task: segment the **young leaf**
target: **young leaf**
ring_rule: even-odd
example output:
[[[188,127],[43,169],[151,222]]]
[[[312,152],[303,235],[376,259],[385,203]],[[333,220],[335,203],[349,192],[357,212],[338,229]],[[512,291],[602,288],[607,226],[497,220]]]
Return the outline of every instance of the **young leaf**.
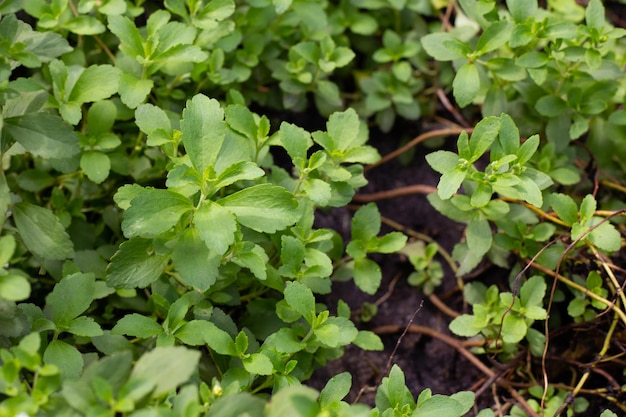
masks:
[[[131,109],[134,109],[144,102],[152,89],[154,85],[154,81],[151,79],[141,79],[130,73],[124,73],[120,75],[119,86],[119,91],[121,102]]]
[[[111,334],[124,335],[141,338],[148,338],[157,336],[164,332],[163,327],[151,318],[135,313],[126,315],[117,321],[115,325],[111,330]]]
[[[516,22],[520,23],[525,22],[529,18],[535,16],[538,9],[538,0],[506,0],[507,6],[512,16]]]
[[[143,189],[136,197],[131,200],[131,205],[125,212],[122,227],[126,237],[143,237],[148,238],[153,237],[168,230],[178,223],[181,216],[194,208],[191,201],[186,197],[178,193],[167,190],[159,189]]]
[[[153,396],[159,396],[175,389],[180,385],[188,381],[192,374],[197,371],[198,363],[201,353],[197,351],[179,347],[157,347],[145,354],[138,360],[133,369],[130,376],[130,381],[149,381],[154,387]]]
[[[221,199],[216,202],[226,208],[236,216],[238,221],[243,225],[251,229],[261,232],[273,233],[283,229],[297,221],[298,217],[297,207],[298,203],[294,196],[285,189],[281,187],[268,184],[259,184],[241,190]]]
[[[480,88],[480,77],[476,64],[468,62],[462,65],[457,72],[453,81],[453,95],[458,105],[462,108],[470,104],[478,95]]]
[[[293,282],[287,282],[284,292],[285,301],[311,324],[316,313],[315,306],[315,299],[311,290],[303,284],[295,281]]]
[[[441,200],[446,200],[451,198],[458,190],[465,179],[466,175],[466,171],[459,168],[456,168],[443,174],[440,179],[437,186],[438,190],[438,195]]]
[[[68,102],[83,103],[100,101],[109,97],[118,91],[119,84],[120,70],[110,65],[93,65],[83,70],[75,83],[68,98]]]
[[[481,120],[475,127],[469,139],[469,145],[471,156],[470,162],[477,161],[491,146],[499,134],[501,126],[501,119],[498,117],[490,116]]]
[[[439,151],[433,152],[426,155],[426,160],[429,165],[437,172],[443,174],[447,172],[452,170],[457,167],[459,160],[459,156],[453,152],[441,150]]]
[[[487,220],[480,217],[474,217],[469,221],[466,233],[467,243],[470,251],[476,256],[481,256],[487,253],[490,249],[492,244],[493,238],[491,229]]]
[[[82,314],[91,304],[94,298],[95,288],[95,276],[91,274],[77,273],[64,277],[60,282],[56,284],[53,290],[46,299],[47,303],[51,308],[53,321],[58,324],[66,325],[73,319]]]
[[[28,203],[24,202],[15,204],[12,209],[14,221],[21,238],[28,249],[36,255],[45,259],[49,259],[60,260],[71,257],[74,253],[73,248],[73,244],[60,221],[50,210]]]
[[[111,166],[110,158],[105,153],[98,151],[86,151],[81,155],[80,166],[87,177],[96,184],[100,184],[108,178]]]
[[[492,51],[504,45],[509,40],[511,31],[513,26],[509,20],[501,20],[500,21],[493,23],[485,30],[483,32],[479,38],[476,45],[475,52],[482,55]]]
[[[242,362],[245,369],[252,374],[261,375],[272,375],[274,369],[273,365],[271,361],[268,357],[261,353],[254,353],[242,359]]]
[[[585,22],[587,26],[596,29],[600,31],[606,25],[605,20],[605,10],[603,5],[600,0],[590,0],[585,11]]]
[[[360,348],[365,350],[376,351],[382,351],[384,348],[382,341],[378,335],[373,332],[365,330],[360,330],[357,336],[352,343]]]
[[[355,284],[363,291],[371,295],[375,294],[379,287],[382,279],[382,275],[380,267],[377,263],[367,258],[354,259],[354,272],[353,270]]]
[[[444,32],[437,32],[435,33],[430,33],[421,37],[420,41],[424,49],[427,53],[438,61],[451,61],[459,59],[463,59],[472,51],[469,47],[454,37],[450,33]],[[466,53],[462,52],[466,49]]]
[[[531,305],[536,306],[542,306],[547,286],[544,278],[540,276],[533,276],[526,281],[522,286],[520,290],[520,301],[522,305],[526,307]]]
[[[368,203],[357,210],[352,219],[352,230],[351,232],[353,240],[360,240],[366,242],[375,237],[379,233],[381,225],[381,220],[379,211],[374,203]]]
[[[332,402],[338,402],[348,395],[352,381],[352,375],[348,372],[344,372],[334,376],[327,382],[325,387],[322,390],[320,394],[319,402],[322,408],[329,406]]]
[[[188,101],[186,107],[183,111],[183,117],[181,121],[182,139],[186,150],[194,167],[203,176],[207,167],[215,165],[217,157],[224,141],[226,136],[226,125],[224,121],[224,113],[218,101],[199,94]]]
[[[154,253],[151,240],[139,238],[133,238],[121,244],[117,252],[112,258],[107,270],[107,283],[110,287],[117,288],[144,288],[157,280],[164,270],[169,260],[169,256],[158,255]]]
[[[116,35],[121,41],[120,49],[127,55],[134,59],[145,56],[144,41],[140,34],[138,29],[130,19],[124,16],[116,15],[108,17],[108,26],[112,33]]]

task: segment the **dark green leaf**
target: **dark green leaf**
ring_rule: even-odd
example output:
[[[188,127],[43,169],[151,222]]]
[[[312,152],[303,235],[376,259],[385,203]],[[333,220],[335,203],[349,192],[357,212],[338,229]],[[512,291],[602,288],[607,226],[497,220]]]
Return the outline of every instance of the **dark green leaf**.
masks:
[[[77,379],[82,371],[84,364],[82,356],[76,348],[60,340],[52,340],[44,351],[43,358],[45,364],[55,365],[60,369],[62,378],[65,380],[70,379]]]
[[[20,116],[5,118],[3,121],[3,131],[5,132],[22,145],[28,151],[43,158],[57,159],[68,158],[80,152],[79,141],[78,137],[71,127],[65,123],[58,117],[53,115],[42,113],[31,113]]]
[[[163,333],[163,327],[151,318],[137,313],[132,313],[125,316],[118,320],[114,327],[111,330],[111,334],[124,335],[141,338],[148,338],[156,336]]]
[[[163,272],[169,260],[169,256],[158,255],[154,253],[151,240],[138,238],[133,238],[120,245],[119,249],[113,257],[107,271],[107,281],[108,285],[114,288],[143,288],[156,281]]]
[[[200,292],[204,292],[214,284],[218,275],[218,269],[221,263],[221,255],[209,249],[195,228],[186,228],[177,241],[172,253],[172,257],[175,266],[180,276],[182,282]]]
[[[479,217],[474,217],[469,223],[466,232],[466,236],[469,249],[476,257],[481,256],[487,253],[491,247],[493,238],[491,229],[487,220]]]
[[[48,209],[34,205],[30,203],[17,203],[12,207],[13,217],[21,238],[28,249],[38,256],[47,259],[55,259],[60,260],[71,257],[74,253],[73,248],[73,244],[58,218]]]
[[[88,178],[98,185],[108,178],[111,166],[110,158],[105,153],[93,150],[95,151],[86,151],[81,155],[80,166],[83,171]]]
[[[65,277],[60,282],[56,284],[53,290],[46,299],[47,303],[52,310],[52,317],[55,323],[65,325],[85,311],[91,304],[94,298],[95,290],[95,276],[91,274],[76,273]]]
[[[136,197],[131,200],[131,204],[124,214],[124,220],[122,223],[122,229],[127,237],[153,237],[168,230],[178,223],[181,216],[194,208],[191,201],[186,197],[178,193],[167,190],[157,189],[142,189]]]

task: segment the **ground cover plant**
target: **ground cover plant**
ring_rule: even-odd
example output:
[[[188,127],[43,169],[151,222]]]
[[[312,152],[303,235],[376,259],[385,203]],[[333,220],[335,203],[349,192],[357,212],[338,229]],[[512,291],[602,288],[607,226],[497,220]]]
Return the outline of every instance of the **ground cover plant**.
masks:
[[[165,0],[6,0],[0,4],[0,162],[0,210],[3,220],[0,244],[0,416],[410,416],[417,417],[590,415],[608,417],[626,413],[624,258],[622,248],[626,159],[625,34],[621,2],[439,0]],[[396,365],[405,336],[418,333],[447,345],[464,358],[466,378],[441,392],[411,383],[411,370]],[[434,219],[457,233],[454,241],[440,242],[436,233],[414,229],[416,214],[382,213],[376,203],[414,194],[426,195]],[[446,319],[447,332],[419,324],[423,304],[404,305],[393,323],[376,321],[396,284],[421,296]],[[384,361],[370,387],[353,384],[354,372],[334,372],[322,381],[317,371],[349,359],[355,348],[376,353]],[[373,192],[367,180],[417,165],[429,170],[433,184],[411,176],[390,180],[407,186]],[[349,213],[347,229],[338,222],[322,225],[334,213]],[[401,134],[409,125],[420,131],[414,139]],[[454,368],[449,358],[431,369]],[[390,262],[403,271],[391,278]]]

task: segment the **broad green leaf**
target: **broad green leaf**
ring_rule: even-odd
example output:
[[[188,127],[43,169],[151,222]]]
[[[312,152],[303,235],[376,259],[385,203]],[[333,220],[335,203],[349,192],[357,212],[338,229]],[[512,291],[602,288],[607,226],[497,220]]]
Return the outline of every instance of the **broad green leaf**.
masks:
[[[226,252],[235,239],[235,233],[237,229],[237,225],[235,217],[231,212],[222,206],[209,200],[204,200],[196,211],[192,221],[198,232],[199,236],[204,242],[208,248],[216,252],[217,254],[222,255]]]
[[[87,177],[96,184],[100,184],[108,178],[111,166],[111,162],[108,156],[102,152],[93,150],[95,151],[86,151],[81,155],[80,166]]]
[[[191,227],[184,230],[176,242],[172,255],[172,259],[182,282],[200,292],[204,292],[217,281],[218,269],[221,263],[221,254],[215,252],[210,250],[200,235],[196,228]]]
[[[472,51],[469,47],[450,34],[445,32],[439,32],[435,33],[430,33],[420,38],[420,41],[424,49],[427,53],[438,61],[451,61],[459,59],[463,59]]]
[[[377,206],[373,203],[368,203],[357,210],[352,219],[352,229],[351,234],[353,240],[359,240],[366,242],[375,237],[376,237],[380,230],[381,224],[381,218]]]
[[[377,239],[375,243],[375,250],[372,250],[372,252],[383,253],[393,253],[398,251],[404,247],[408,237],[400,232],[391,232]]]
[[[120,75],[119,84],[119,93],[121,101],[129,108],[134,109],[144,102],[150,93],[154,85],[153,79],[141,79],[130,73],[124,73]]]
[[[133,313],[126,315],[117,321],[115,325],[111,330],[112,334],[132,336],[132,337],[145,338],[155,337],[163,332],[163,327],[153,319],[141,314]]]
[[[261,353],[254,353],[249,356],[242,359],[242,362],[245,369],[252,374],[261,375],[272,375],[274,368],[272,363],[268,357]]]
[[[106,99],[118,91],[119,84],[120,70],[110,65],[92,65],[84,70],[76,81],[68,98],[69,102],[83,103],[90,102],[94,102]]]
[[[68,30],[76,34],[81,35],[95,35],[103,33],[106,31],[106,27],[94,16],[80,15],[70,19],[62,25],[63,28]]]
[[[94,274],[77,273],[64,277],[60,282],[56,284],[53,290],[46,298],[47,305],[52,309],[52,318],[55,323],[66,325],[73,319],[84,313],[94,300],[95,288],[95,278]]]
[[[64,330],[77,336],[88,337],[92,337],[101,336],[103,332],[100,326],[93,318],[89,317],[82,316],[74,319],[68,325],[64,327]]]
[[[249,269],[257,279],[264,280],[267,278],[267,267],[269,259],[264,249],[260,246],[251,242],[245,242],[242,249],[238,251],[231,259],[232,262],[242,267]]]
[[[205,175],[205,170],[210,166],[214,166],[219,153],[226,136],[226,125],[224,121],[224,113],[218,101],[214,99],[210,99],[203,95],[197,95],[188,101],[186,107],[183,111],[183,117],[181,121],[182,140],[188,155],[194,167],[201,175]]]
[[[379,289],[382,278],[382,273],[379,265],[375,262],[367,258],[354,259],[354,272],[353,270],[355,284],[365,293],[373,295]]]
[[[28,249],[36,255],[45,259],[62,260],[70,257],[74,254],[73,244],[60,221],[50,210],[28,203],[23,202],[15,204],[12,209],[13,216],[16,226],[21,238]]]
[[[320,408],[317,402],[318,392],[311,388],[301,385],[292,385],[280,390],[274,395],[266,406],[266,416],[312,417],[317,416],[320,412]]]
[[[281,187],[268,184],[259,184],[241,190],[219,200],[218,203],[233,213],[241,224],[256,231],[261,232],[273,233],[295,223],[299,217],[297,210],[297,201],[292,194],[285,189]]]
[[[596,227],[589,235],[588,238],[594,245],[603,250],[610,252],[616,251],[621,248],[621,234],[613,225],[608,222],[606,222]],[[599,218],[591,223],[597,224],[600,220]]]
[[[204,320],[191,320],[180,327],[175,333],[176,338],[187,345],[194,346],[200,346],[206,344],[215,351],[220,354],[232,355],[236,354],[234,342],[230,336],[224,331],[218,328],[214,323]]]
[[[462,314],[451,321],[449,325],[450,330],[455,334],[459,336],[466,337],[472,337],[477,335],[482,329],[479,327],[475,326],[476,319],[475,316],[467,314]]]
[[[247,161],[238,161],[225,168],[219,175],[213,186],[216,189],[220,189],[239,181],[257,179],[265,175],[265,171],[262,169],[255,163]]]
[[[144,45],[144,41],[140,34],[138,29],[134,23],[128,18],[124,16],[108,16],[108,26],[112,33],[116,35],[120,39],[121,43],[120,49],[126,54],[132,58],[143,57],[145,56]]]
[[[534,17],[538,9],[538,0],[506,0],[506,4],[511,14],[515,21],[519,23],[524,22],[530,17]]]
[[[18,142],[29,152],[45,159],[60,159],[70,157],[80,152],[79,141],[78,137],[71,127],[62,121],[58,116],[42,113],[31,113],[19,116],[6,118],[3,121],[3,132],[7,134]]]
[[[535,109],[543,116],[552,118],[558,116],[563,113],[567,112],[568,108],[567,103],[562,98],[552,95],[548,94],[538,99],[535,104]]]
[[[478,95],[480,88],[480,77],[476,64],[468,62],[462,65],[457,72],[453,81],[453,95],[458,105],[462,108],[470,104]]]
[[[480,53],[481,55],[492,51],[504,45],[509,40],[511,31],[513,26],[509,20],[502,20],[491,24],[486,30],[485,29],[479,38],[474,52]]]
[[[21,301],[26,299],[30,296],[31,290],[30,284],[27,278],[21,275],[13,274],[9,274],[5,275],[0,275],[0,298],[12,301]]]
[[[46,365],[55,365],[60,369],[62,378],[65,380],[72,379],[77,379],[80,375],[84,366],[83,358],[80,352],[74,347],[60,340],[52,340],[46,348],[43,355],[43,360]]]
[[[528,329],[528,325],[524,319],[513,312],[509,312],[504,318],[502,322],[502,338],[505,343],[517,343],[521,341],[526,334]]]
[[[450,198],[457,192],[460,187],[466,176],[466,173],[463,169],[456,168],[443,174],[440,179],[437,186],[438,190],[438,195],[442,200],[446,200]]]
[[[424,401],[419,403],[417,407],[411,416],[414,417],[438,417],[442,416],[453,417],[459,417],[464,414],[465,407],[458,401],[450,397],[443,395],[434,395]]]
[[[601,0],[590,0],[585,10],[585,22],[587,26],[598,30],[602,30],[605,25],[606,27],[605,14],[605,9]]]
[[[354,339],[353,344],[364,350],[375,351],[382,351],[384,348],[382,341],[378,335],[373,332],[365,330],[360,330],[356,338]]]
[[[107,282],[110,287],[117,288],[145,288],[153,282],[157,280],[163,272],[169,260],[169,256],[158,255],[154,253],[151,239],[133,238],[121,244],[117,252],[112,258],[107,270]]]
[[[229,105],[224,110],[226,122],[231,129],[245,136],[251,140],[256,141],[258,136],[258,128],[253,113],[246,107],[242,105]]]
[[[316,314],[315,305],[315,299],[311,290],[300,282],[295,281],[293,282],[287,282],[285,288],[284,293],[285,301],[310,323],[311,323]]]
[[[192,202],[186,197],[178,193],[167,190],[159,189],[143,189],[136,197],[131,200],[131,205],[125,212],[122,227],[126,237],[143,237],[148,238],[153,237],[168,230],[178,223],[181,216],[187,212],[193,209]]]
[[[111,100],[103,100],[93,103],[90,107],[87,113],[87,133],[94,136],[108,134],[114,125],[117,115],[117,109],[115,103]],[[117,147],[121,141],[115,136],[117,138],[115,146],[109,146],[103,147],[100,140],[98,140],[98,145],[102,149],[111,149]]]
[[[332,403],[341,401],[347,396],[350,390],[352,381],[352,375],[348,372],[344,372],[330,378],[320,393],[319,402],[322,408],[329,406]]]
[[[158,396],[174,390],[189,380],[194,372],[196,372],[201,353],[199,351],[187,349],[183,347],[178,346],[176,347],[157,347],[145,354],[138,360],[133,369],[130,376],[131,381],[141,380],[150,382],[154,387],[153,395]]]
[[[522,286],[520,290],[520,299],[521,303],[525,308],[532,305],[537,306],[542,306],[547,286],[544,278],[540,276],[533,276],[526,281]]]
[[[520,146],[518,152],[517,150],[518,161],[520,164],[524,164],[529,161],[536,151],[539,145],[540,141],[539,135],[534,135],[530,137]]]
[[[156,144],[160,144],[170,140],[170,137],[172,129],[171,122],[165,111],[158,107],[148,103],[139,105],[135,111],[135,122],[142,132],[148,135],[148,140],[153,142]]]
[[[65,53],[71,52],[73,49],[65,38],[59,34],[47,31],[43,32],[33,30],[29,24],[17,19],[16,14],[11,14],[7,13],[0,23],[0,37],[8,40],[10,45],[23,45],[20,62],[23,64],[28,64],[28,67],[40,67],[41,63],[48,62],[57,57]],[[3,7],[7,2],[0,3],[0,7]],[[32,1],[25,4],[24,8]],[[21,62],[26,59],[29,61]]]
[[[426,160],[429,165],[437,172],[443,174],[456,168],[459,162],[459,156],[453,152],[441,150],[439,151],[433,152],[426,155]]]
[[[490,249],[492,244],[493,238],[491,229],[487,220],[479,217],[474,217],[469,221],[466,233],[467,243],[470,251],[476,256],[481,256],[487,253]]]
[[[263,417],[267,414],[264,413],[265,401],[257,396],[254,396],[247,392],[240,392],[218,397],[210,406],[206,417]]]
[[[469,139],[469,146],[471,154],[471,162],[478,160],[491,146],[499,134],[501,126],[501,120],[499,117],[489,116],[490,117],[483,118],[475,127]]]
[[[363,144],[366,139],[360,133],[361,123],[355,109],[349,108],[342,112],[333,113],[329,118],[327,124],[327,131],[332,139],[332,148],[324,148],[329,152],[335,149],[346,151],[349,149]]]
[[[280,127],[279,134],[280,139],[287,152],[292,159],[299,158],[306,159],[308,149],[312,146],[313,142],[309,133],[305,130],[299,127],[289,123],[283,122]]]

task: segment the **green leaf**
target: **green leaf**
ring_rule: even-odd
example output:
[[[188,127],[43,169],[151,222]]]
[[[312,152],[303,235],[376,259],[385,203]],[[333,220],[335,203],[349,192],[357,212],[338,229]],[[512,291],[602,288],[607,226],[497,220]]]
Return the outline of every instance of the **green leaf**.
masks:
[[[211,251],[200,236],[199,232],[194,228],[186,228],[176,242],[172,255],[175,267],[179,274],[182,282],[200,292],[204,292],[208,289],[216,282],[218,274],[218,269],[221,263],[221,254]]]
[[[45,159],[60,159],[70,157],[80,152],[79,141],[78,137],[71,127],[62,121],[58,116],[42,113],[30,113],[19,116],[5,118],[3,121],[3,132],[7,134],[18,142],[29,152]]]
[[[400,232],[391,232],[377,239],[375,243],[375,249],[370,252],[385,253],[393,253],[398,251],[404,247],[408,237]]]
[[[153,319],[141,314],[133,313],[126,315],[117,321],[115,325],[111,330],[111,334],[121,335],[125,335],[144,339],[157,336],[163,332],[163,327]]]
[[[533,306],[542,306],[547,286],[544,278],[540,276],[533,276],[526,281],[522,286],[520,290],[520,299],[521,303],[524,307]]]
[[[73,319],[77,317],[85,311],[91,304],[94,298],[95,290],[95,278],[94,274],[77,273],[64,277],[60,282],[56,284],[53,290],[46,299],[47,305],[51,308],[53,321],[58,324],[67,324]]]
[[[68,102],[84,103],[89,102],[94,102],[106,99],[118,91],[119,84],[120,70],[110,65],[92,65],[84,70],[76,81],[68,98]]]
[[[533,135],[526,140],[519,148],[517,152],[518,159],[517,163],[524,164],[530,160],[530,159],[535,153],[539,145],[540,141],[539,135]]]
[[[169,256],[158,255],[154,253],[151,240],[139,238],[133,238],[120,245],[119,249],[112,258],[107,270],[107,284],[114,288],[144,288],[158,279],[163,272],[169,260]]]
[[[504,45],[508,42],[513,26],[509,20],[501,20],[500,21],[493,23],[485,30],[483,32],[479,38],[476,45],[475,52],[481,55],[492,51]]]
[[[209,249],[211,249],[220,255],[224,255],[235,239],[235,233],[237,229],[237,225],[235,217],[231,212],[222,206],[209,200],[204,200],[197,210],[192,221],[197,230],[200,237]]]
[[[192,350],[181,347],[157,347],[145,354],[138,360],[133,369],[130,376],[130,381],[149,381],[154,387],[153,396],[159,396],[174,390],[179,386],[188,381],[193,373],[197,371],[199,361],[201,354],[199,351]]]
[[[90,180],[97,184],[101,183],[107,179],[109,175],[111,164],[109,157],[105,153],[98,151],[86,151],[81,155],[80,166],[83,171]]]
[[[320,408],[317,402],[318,392],[311,388],[300,385],[293,385],[280,390],[277,394],[273,395],[270,401],[266,406],[266,416],[312,417],[317,416],[320,412]]]
[[[65,327],[65,331],[73,334],[77,336],[88,337],[92,337],[101,336],[103,332],[99,324],[95,322],[94,318],[89,317],[81,316],[83,317],[78,317],[73,320]]]
[[[252,374],[261,375],[272,375],[274,368],[272,363],[268,357],[261,353],[254,353],[249,356],[242,359],[243,365],[246,370]]]
[[[112,33],[116,35],[120,39],[121,43],[120,49],[126,54],[132,58],[143,57],[145,56],[144,45],[144,41],[140,34],[138,29],[130,19],[124,16],[108,16],[108,26]]]
[[[231,260],[234,263],[242,267],[247,268],[252,272],[257,279],[263,280],[267,279],[267,267],[269,259],[264,249],[260,246],[247,241],[241,250],[239,250]]]
[[[373,332],[365,330],[360,330],[356,338],[354,339],[353,344],[364,350],[375,351],[382,351],[384,348],[382,341],[378,335]]]
[[[484,255],[490,250],[493,239],[492,232],[489,223],[485,218],[475,217],[469,221],[466,233],[467,243],[470,251],[477,257]]]
[[[420,38],[420,41],[424,49],[427,53],[438,61],[451,61],[459,59],[464,59],[472,50],[465,44],[457,39],[451,34],[444,32],[437,32],[435,33],[430,33]]]
[[[144,132],[148,137],[148,144],[159,145],[170,141],[172,129],[171,122],[165,111],[158,107],[151,104],[140,104],[135,111],[135,122],[142,132]]]
[[[373,203],[368,203],[357,210],[352,219],[352,228],[351,234],[353,240],[359,240],[366,242],[375,237],[376,237],[380,230],[381,224],[381,218],[377,206]]]
[[[587,26],[595,29],[600,30],[606,25],[605,16],[605,9],[603,5],[601,0],[590,0],[585,11],[585,22]]]
[[[287,152],[292,159],[299,158],[306,159],[308,149],[312,146],[313,142],[309,133],[305,130],[299,127],[286,122],[282,122],[278,133],[281,141]]]
[[[469,147],[471,155],[471,162],[477,161],[491,146],[499,134],[501,126],[501,118],[493,116],[489,116],[482,119],[475,127],[469,139]]]
[[[556,213],[560,219],[568,225],[572,225],[578,221],[578,208],[576,204],[570,196],[563,194],[558,193],[554,193],[549,195],[549,202],[553,209]]]
[[[183,214],[193,209],[192,202],[186,197],[178,193],[172,191],[160,189],[143,189],[131,201],[131,205],[125,212],[122,227],[126,237],[143,237],[147,238],[154,237],[170,229],[177,224]]]
[[[21,238],[28,249],[36,255],[45,259],[62,260],[70,257],[74,254],[73,244],[61,223],[59,219],[48,209],[24,202],[15,204],[12,209],[13,216],[16,226]]]
[[[195,346],[199,346],[207,344],[216,352],[222,354],[235,355],[235,350],[233,340],[227,333],[217,327],[214,323],[204,320],[191,320],[180,327],[175,333],[176,338],[186,345]]]
[[[528,326],[525,319],[510,311],[504,318],[502,322],[502,338],[505,343],[517,343],[521,341],[526,334],[528,330]]]
[[[30,296],[31,290],[30,284],[27,278],[21,275],[13,274],[8,274],[6,275],[0,275],[0,298],[3,299],[13,301],[21,301],[26,299]]]
[[[140,104],[144,102],[150,93],[154,85],[153,79],[141,79],[132,74],[126,73],[120,74],[119,87],[119,93],[121,101],[128,107],[131,109],[137,108]]]
[[[44,352],[43,357],[44,363],[47,365],[55,365],[60,369],[62,378],[65,380],[72,379],[77,379],[81,374],[84,364],[83,358],[79,351],[74,347],[60,340],[54,340],[49,343]]]
[[[529,18],[535,16],[538,9],[538,0],[506,0],[506,3],[509,10],[515,21],[520,23],[525,21]]]
[[[332,139],[332,147],[330,148],[325,147],[323,143],[319,143],[328,151],[331,151],[335,149],[346,151],[349,149],[363,144],[365,138],[360,133],[361,123],[355,109],[349,108],[342,112],[334,112],[329,118],[327,124],[327,131]]]
[[[268,184],[260,184],[246,188],[219,200],[218,203],[234,214],[242,225],[259,232],[275,233],[277,230],[281,230],[294,223],[298,220],[299,216],[297,210],[298,203],[294,196],[285,189],[281,187]]]
[[[462,108],[470,104],[478,95],[480,88],[480,77],[476,64],[468,62],[462,65],[457,72],[453,81],[453,95],[458,105]]]
[[[595,212],[597,207],[597,203],[593,195],[587,194],[583,199],[580,206],[580,219],[582,223],[589,221],[593,216]]]
[[[537,100],[535,104],[535,109],[543,116],[551,118],[558,116],[568,110],[567,103],[562,98],[552,95],[545,95]]]
[[[379,289],[382,278],[382,275],[380,267],[377,263],[367,258],[354,259],[354,272],[353,270],[355,284],[365,293],[373,295]]]
[[[181,121],[182,138],[185,148],[194,167],[203,176],[207,167],[215,165],[218,155],[226,136],[226,125],[224,121],[224,113],[218,101],[199,94],[188,101],[186,107],[183,111],[183,117]]]
[[[287,282],[285,288],[284,293],[285,301],[295,310],[301,315],[311,324],[316,313],[315,306],[315,299],[311,290],[300,282],[295,281],[293,282]]]
[[[616,251],[621,248],[621,234],[613,225],[608,222],[606,222],[596,227],[589,235],[588,238],[594,245],[603,250],[610,252]],[[599,218],[591,223],[597,224],[600,220]]]
[[[426,160],[429,165],[436,171],[442,174],[452,170],[458,166],[459,156],[453,152],[441,150],[439,151],[433,152],[426,155]]]
[[[348,394],[350,390],[352,381],[352,375],[348,372],[344,372],[330,378],[320,393],[319,402],[322,408],[328,407],[331,404],[343,400]]]
[[[458,190],[465,179],[466,175],[465,171],[459,168],[456,168],[443,174],[440,179],[437,186],[438,190],[438,195],[442,200],[446,200],[451,198]]]
[[[254,396],[247,392],[240,392],[218,397],[210,406],[206,417],[261,417],[265,416],[264,411],[265,405],[265,401],[257,396]]]

